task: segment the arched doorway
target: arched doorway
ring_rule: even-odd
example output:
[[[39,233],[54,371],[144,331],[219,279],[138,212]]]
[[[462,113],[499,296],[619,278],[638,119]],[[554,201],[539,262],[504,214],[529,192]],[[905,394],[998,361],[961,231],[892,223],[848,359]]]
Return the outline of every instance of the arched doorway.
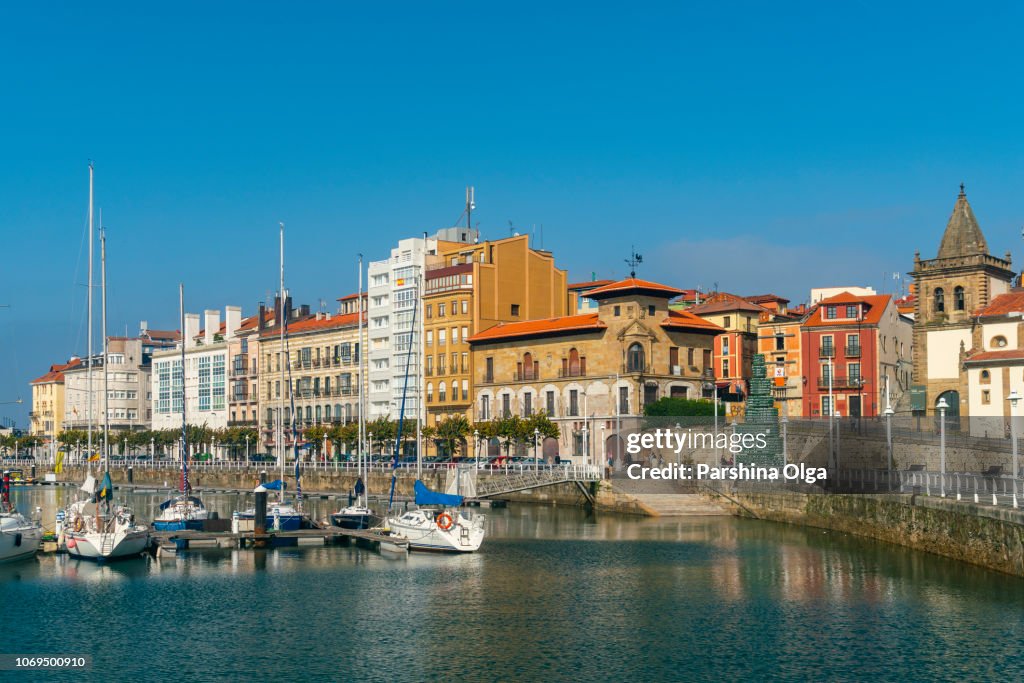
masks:
[[[542,457],[546,462],[553,463],[559,455],[559,444],[558,439],[551,437],[547,437],[543,440],[542,447]]]
[[[935,405],[935,415],[938,420],[939,412],[938,405],[940,401],[944,399],[947,407],[945,411],[946,423],[946,429],[959,428],[960,419],[960,398],[958,390],[949,390],[942,393],[936,398]]]
[[[621,437],[615,434],[606,437],[605,450],[606,459],[614,466],[616,460],[620,455],[624,453],[623,441]]]

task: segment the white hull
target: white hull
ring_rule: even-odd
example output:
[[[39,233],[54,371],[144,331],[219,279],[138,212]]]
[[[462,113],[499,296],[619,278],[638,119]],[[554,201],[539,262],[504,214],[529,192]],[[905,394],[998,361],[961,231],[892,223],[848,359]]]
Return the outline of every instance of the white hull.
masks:
[[[34,556],[39,547],[42,535],[42,528],[18,514],[16,515],[0,515],[0,563],[13,562]]]
[[[104,533],[70,532],[66,534],[66,545],[69,555],[76,558],[98,560],[109,560],[123,558],[138,555],[144,551],[149,541],[149,533],[144,529],[135,528],[128,531],[117,531],[111,534]]]
[[[471,520],[456,512],[447,513],[452,517],[451,529],[442,529],[437,523],[437,510],[425,510],[421,509],[408,512],[397,518],[388,518],[388,527],[392,536],[407,541],[411,550],[446,552],[475,552],[481,547],[485,534],[483,523],[483,517],[478,515]]]

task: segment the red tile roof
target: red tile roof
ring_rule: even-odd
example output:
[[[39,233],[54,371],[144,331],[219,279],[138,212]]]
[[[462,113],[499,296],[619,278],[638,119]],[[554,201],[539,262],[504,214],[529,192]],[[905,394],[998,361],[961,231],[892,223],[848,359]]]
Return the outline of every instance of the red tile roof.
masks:
[[[976,353],[965,359],[965,362],[970,363],[992,362],[1016,360],[1024,360],[1024,349],[1007,349],[1003,350]]]
[[[586,281],[568,284],[566,289],[573,290],[588,289],[600,287],[613,283],[615,281],[608,279],[602,279],[598,280]]]
[[[1004,316],[1013,312],[1024,312],[1024,289],[1016,288],[1009,292],[996,296],[988,305],[974,312],[974,316],[981,316],[985,317],[996,316]]]
[[[63,372],[71,368],[81,365],[81,359],[75,358],[64,364],[54,364],[50,366],[50,370],[42,376],[30,382],[30,384],[59,383],[64,381],[64,377]]]
[[[743,311],[759,313],[770,310],[764,307],[740,297],[733,295],[727,295],[719,294],[716,299],[705,303],[697,304],[688,308],[687,310],[697,315],[704,315],[732,311]]]
[[[670,310],[668,317],[660,324],[664,327],[674,329],[697,329],[714,331],[716,333],[725,331],[725,329],[690,312],[691,309],[680,311]]]
[[[150,339],[157,340],[157,339],[164,340],[178,341],[180,338],[180,330],[158,330],[148,329],[142,337],[149,337]]]
[[[287,322],[287,334],[294,334],[343,327],[358,324],[359,312],[341,315],[329,315],[323,314],[318,321],[316,314],[302,319]],[[270,338],[280,335],[280,329],[276,327],[264,330],[260,338]]]
[[[598,319],[598,313],[586,314],[508,323],[501,323],[469,337],[469,343],[482,342],[517,337],[523,337],[600,330],[606,328],[605,324]]]
[[[768,294],[757,295],[742,297],[746,300],[756,304],[767,302],[789,303],[791,300],[770,293]]]
[[[666,285],[634,278],[629,278],[586,291],[587,298],[600,298],[623,295],[635,291],[641,293],[659,295],[671,298],[683,294],[682,290]]]
[[[831,327],[842,326],[875,325],[879,323],[886,308],[892,298],[890,295],[872,295],[860,296],[844,292],[820,301],[808,316],[804,323],[804,327]],[[824,308],[831,304],[847,304],[850,303],[862,303],[867,305],[860,319],[826,319],[823,315]]]

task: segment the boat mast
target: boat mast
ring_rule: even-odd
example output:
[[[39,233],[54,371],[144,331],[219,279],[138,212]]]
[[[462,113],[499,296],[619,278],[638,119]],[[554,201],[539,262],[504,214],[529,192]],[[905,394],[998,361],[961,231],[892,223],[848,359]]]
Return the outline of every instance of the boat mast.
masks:
[[[179,283],[179,305],[180,323],[182,332],[181,339],[181,376],[182,380],[181,413],[182,420],[181,435],[181,448],[180,455],[182,467],[182,473],[180,487],[182,495],[188,495],[190,487],[188,480],[187,462],[188,455],[186,409],[185,373],[186,355],[185,316],[183,302],[183,283]]]
[[[284,223],[280,222],[279,250],[280,268],[280,291],[278,317],[278,322],[280,329],[280,355],[285,363],[282,367],[282,380],[286,379],[285,371],[290,363],[290,359],[286,354],[284,343],[285,339],[284,331],[285,319],[284,261]],[[281,486],[279,493],[279,500],[284,503],[284,470],[285,464],[284,441],[284,402],[285,392],[282,392],[279,403],[279,427],[278,431],[280,476]],[[290,379],[288,379],[287,393],[291,394]]]
[[[108,340],[106,326],[107,318],[106,313],[107,307],[105,257],[105,232],[103,225],[101,208],[100,215],[101,276],[101,323],[103,366],[103,389],[104,393],[103,406],[104,410],[103,457],[103,471],[107,472],[109,465],[109,409]]]
[[[365,427],[363,386],[365,377],[363,370],[363,362],[366,351],[363,345],[363,297],[362,293],[363,283],[363,256],[360,252],[358,260],[358,292],[357,296],[358,304],[358,319],[357,348],[359,368],[358,379],[358,402],[357,409],[358,413],[357,446],[357,478],[363,476],[363,456]],[[365,500],[366,481],[363,482],[364,491],[363,495]]]
[[[94,254],[93,233],[94,229],[93,218],[94,168],[90,160],[89,167],[89,189],[88,212],[89,248],[88,281],[87,285],[88,299],[87,366],[87,449],[86,459],[88,464],[92,454],[93,396],[92,368],[93,364],[93,333],[92,324],[93,302],[93,266]]]

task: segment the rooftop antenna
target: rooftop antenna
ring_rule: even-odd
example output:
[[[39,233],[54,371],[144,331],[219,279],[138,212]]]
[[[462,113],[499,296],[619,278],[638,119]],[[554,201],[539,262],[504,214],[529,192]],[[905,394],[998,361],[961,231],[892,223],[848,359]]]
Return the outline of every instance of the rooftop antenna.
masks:
[[[473,186],[467,186],[466,191],[466,206],[467,228],[472,229],[471,215],[473,210],[475,209],[475,192]]]
[[[513,222],[510,218],[507,222],[508,222],[509,228],[509,235],[512,236],[515,234],[515,230]]]
[[[636,267],[643,263],[642,255],[635,252],[635,248],[631,244],[631,251],[630,258],[624,261],[631,267],[630,278],[636,278]]]

